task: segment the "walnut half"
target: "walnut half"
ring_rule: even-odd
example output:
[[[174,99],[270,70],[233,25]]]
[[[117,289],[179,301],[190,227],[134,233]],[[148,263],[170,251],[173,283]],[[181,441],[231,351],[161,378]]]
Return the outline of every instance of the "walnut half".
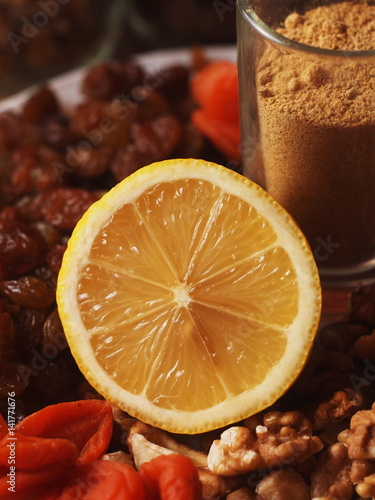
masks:
[[[209,469],[217,474],[229,476],[262,468],[263,469],[300,464],[310,456],[320,451],[323,447],[321,440],[316,436],[312,436],[312,427],[310,421],[300,412],[267,412],[263,418],[263,423],[259,424],[259,415],[246,419],[244,427],[235,426],[224,431],[221,435],[220,439],[213,442],[209,451],[207,459]]]
[[[310,490],[312,498],[322,498],[326,497],[335,499],[338,498],[341,500],[351,500],[354,491],[354,487],[350,479],[351,461],[348,456],[348,448],[343,444],[339,443],[335,443],[326,450],[320,457],[310,479]]]
[[[375,459],[375,403],[370,410],[363,410],[359,411],[351,418],[350,425],[350,430],[344,431],[338,436],[339,442],[345,442],[349,449],[348,454],[350,458],[362,460],[371,459]]]
[[[308,486],[300,474],[294,469],[290,467],[286,467],[286,468],[274,471],[264,477],[258,484],[256,488],[256,493],[258,494],[258,498],[262,500],[310,500],[309,490]]]
[[[329,400],[319,405],[314,413],[315,429],[325,429],[331,425],[350,417],[359,409],[362,403],[362,398],[352,389],[348,388],[343,391],[336,391]]]

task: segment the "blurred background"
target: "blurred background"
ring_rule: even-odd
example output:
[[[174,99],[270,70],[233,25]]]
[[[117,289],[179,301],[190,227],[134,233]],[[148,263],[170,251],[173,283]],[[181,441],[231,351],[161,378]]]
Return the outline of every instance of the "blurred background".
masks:
[[[126,58],[136,53],[182,46],[229,44],[234,43],[236,38],[235,15],[235,0],[130,0],[0,0],[0,95],[5,96],[51,77],[81,66],[90,65],[109,57]]]

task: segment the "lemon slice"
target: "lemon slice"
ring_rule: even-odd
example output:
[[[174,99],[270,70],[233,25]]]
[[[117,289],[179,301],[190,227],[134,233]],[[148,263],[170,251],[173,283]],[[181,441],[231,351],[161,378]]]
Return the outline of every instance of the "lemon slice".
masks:
[[[152,164],[139,170],[121,182],[90,207],[77,225],[69,241],[58,280],[57,298],[60,315],[71,351],[81,371],[98,392],[127,412],[145,422],[173,432],[198,433],[236,422],[269,406],[285,392],[301,371],[311,348],[320,318],[321,292],[317,269],[306,239],[289,214],[261,188],[246,178],[224,167],[201,160],[175,159]]]

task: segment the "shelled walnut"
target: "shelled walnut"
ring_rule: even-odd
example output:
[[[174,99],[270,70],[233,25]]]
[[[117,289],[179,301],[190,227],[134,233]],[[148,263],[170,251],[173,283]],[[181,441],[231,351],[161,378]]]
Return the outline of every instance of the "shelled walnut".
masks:
[[[314,429],[324,429],[335,423],[339,422],[353,415],[360,407],[362,403],[362,398],[353,389],[347,388],[342,391],[336,391],[330,399],[318,405],[318,406],[314,413]]]
[[[310,491],[312,498],[329,497],[338,498],[342,500],[351,500],[354,490],[354,486],[350,479],[350,470],[352,461],[348,456],[348,451],[346,446],[340,443],[336,443],[331,446],[321,455],[311,476]]]
[[[296,411],[283,413],[275,411],[266,413],[263,417],[263,421],[261,424],[259,415],[246,419],[244,427],[234,426],[224,431],[221,435],[220,440],[215,440],[212,445],[208,454],[208,468],[217,474],[228,476],[255,470],[271,468],[275,466],[291,465],[301,463],[310,456],[320,451],[323,447],[321,440],[316,436],[312,436],[312,427],[310,421],[300,412]]]

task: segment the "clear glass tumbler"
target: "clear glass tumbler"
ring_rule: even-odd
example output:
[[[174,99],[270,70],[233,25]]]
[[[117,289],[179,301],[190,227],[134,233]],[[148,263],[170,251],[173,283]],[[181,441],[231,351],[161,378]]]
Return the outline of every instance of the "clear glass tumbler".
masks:
[[[309,241],[321,274],[322,282],[337,287],[353,286],[360,280],[364,283],[374,281],[375,273],[375,31],[366,32],[375,15],[375,4],[367,5],[372,11],[363,12],[364,20],[361,26],[351,26],[343,21],[329,19],[323,11],[316,13],[321,16],[319,25],[310,26],[302,44],[299,32],[311,1],[297,0],[237,0],[238,54],[242,140],[244,174],[265,188],[297,221]],[[369,38],[348,49],[343,44],[348,34],[362,31]],[[319,6],[327,7],[336,2],[320,1]],[[344,2],[352,5],[356,2]],[[323,47],[314,43],[323,43]]]

